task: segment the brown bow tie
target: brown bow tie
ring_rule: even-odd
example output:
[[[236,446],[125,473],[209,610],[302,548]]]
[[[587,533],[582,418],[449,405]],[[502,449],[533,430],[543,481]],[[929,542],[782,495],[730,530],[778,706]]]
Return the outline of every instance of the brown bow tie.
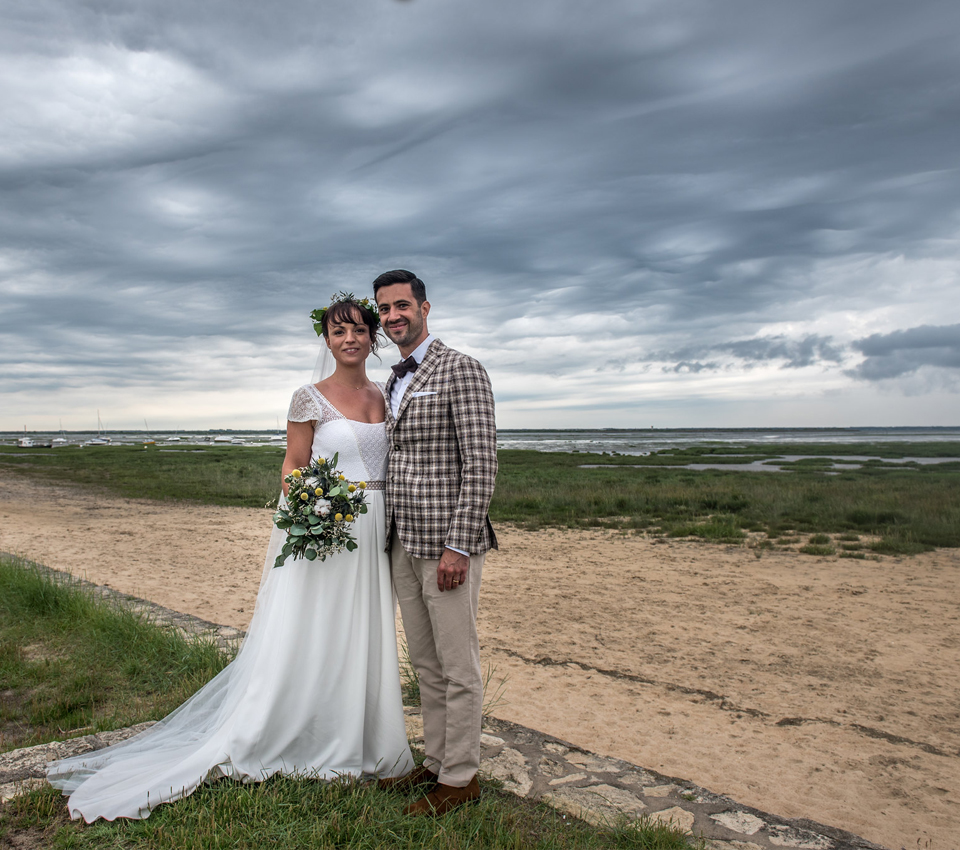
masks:
[[[398,379],[409,373],[415,372],[419,365],[412,355],[397,364],[391,366],[392,370]]]

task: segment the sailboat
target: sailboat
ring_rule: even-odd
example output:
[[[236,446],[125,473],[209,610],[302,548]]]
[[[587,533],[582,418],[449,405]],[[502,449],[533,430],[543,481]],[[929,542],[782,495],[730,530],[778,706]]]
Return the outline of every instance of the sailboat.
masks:
[[[17,443],[18,447],[33,447],[34,443],[32,439],[27,434],[27,429],[25,424],[24,427],[24,436],[18,439]]]
[[[281,432],[279,424],[279,419],[277,416],[277,433],[270,436],[270,442],[278,442],[285,441],[286,435]]]
[[[59,422],[60,426],[60,431],[59,436],[55,437],[51,442],[52,447],[63,447],[68,444],[68,440],[66,439],[64,430],[62,426],[62,417]]]
[[[97,437],[88,441],[85,445],[92,446],[109,445],[111,441],[110,438],[103,435],[103,426],[99,409],[97,410],[98,430]]]

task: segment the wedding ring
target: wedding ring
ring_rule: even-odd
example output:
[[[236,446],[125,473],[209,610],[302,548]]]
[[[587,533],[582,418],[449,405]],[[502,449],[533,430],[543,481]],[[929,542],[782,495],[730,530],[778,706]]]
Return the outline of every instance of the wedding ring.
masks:
[[[455,578],[451,581],[455,584],[460,584],[459,579]]]

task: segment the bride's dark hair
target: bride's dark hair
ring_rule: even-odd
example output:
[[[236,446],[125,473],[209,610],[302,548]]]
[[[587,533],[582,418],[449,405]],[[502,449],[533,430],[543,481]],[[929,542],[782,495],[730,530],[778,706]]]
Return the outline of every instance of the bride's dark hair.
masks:
[[[369,329],[371,342],[371,352],[375,354],[381,342],[378,332],[380,324],[378,315],[360,303],[353,300],[343,300],[332,304],[325,312],[321,321],[323,337],[328,338],[328,329],[331,322],[335,324],[349,323],[366,325]]]

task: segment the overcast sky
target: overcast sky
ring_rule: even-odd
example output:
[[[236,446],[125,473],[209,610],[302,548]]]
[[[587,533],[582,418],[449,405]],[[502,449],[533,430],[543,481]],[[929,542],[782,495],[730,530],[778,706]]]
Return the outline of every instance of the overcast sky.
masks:
[[[960,3],[829,0],[602,0],[355,0],[263,3],[259,0],[0,0],[0,429],[93,428],[98,408],[107,428],[276,427],[295,388],[310,379],[317,342],[307,314],[341,288],[368,295],[373,277],[390,268],[412,268],[428,286],[431,331],[485,363],[494,383],[500,427],[960,425]]]

